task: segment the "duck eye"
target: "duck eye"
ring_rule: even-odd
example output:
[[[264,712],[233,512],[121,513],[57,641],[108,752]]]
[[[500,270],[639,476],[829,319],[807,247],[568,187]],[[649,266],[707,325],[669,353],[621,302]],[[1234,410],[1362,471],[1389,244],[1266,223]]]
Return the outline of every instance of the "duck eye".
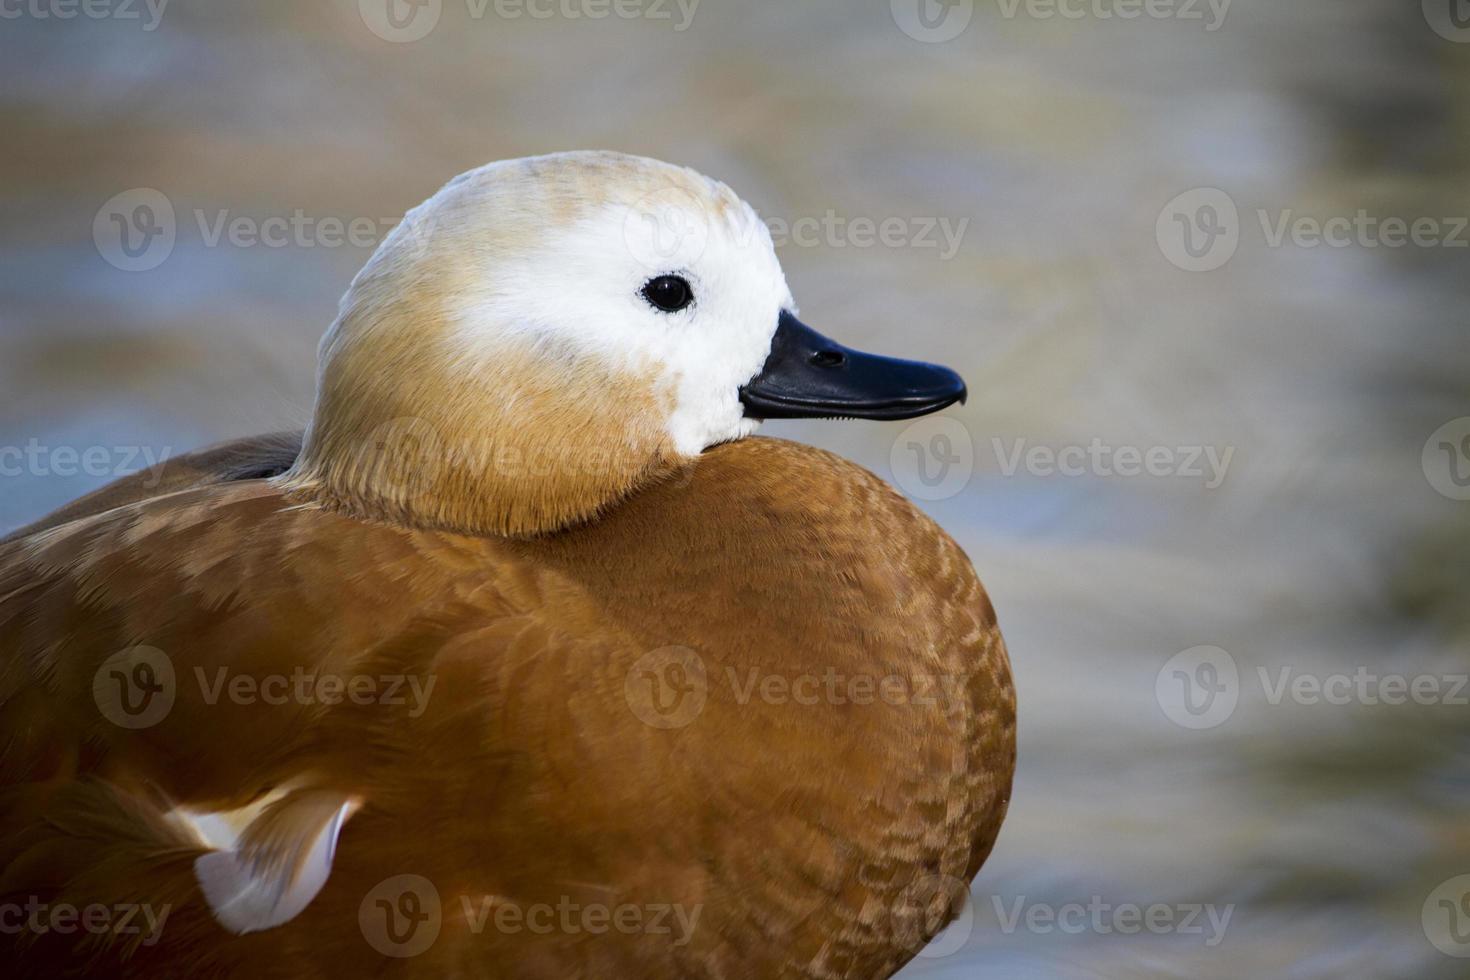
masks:
[[[657,277],[647,282],[640,293],[651,305],[664,312],[677,312],[689,306],[693,300],[692,288],[686,279],[679,276],[667,275]]]

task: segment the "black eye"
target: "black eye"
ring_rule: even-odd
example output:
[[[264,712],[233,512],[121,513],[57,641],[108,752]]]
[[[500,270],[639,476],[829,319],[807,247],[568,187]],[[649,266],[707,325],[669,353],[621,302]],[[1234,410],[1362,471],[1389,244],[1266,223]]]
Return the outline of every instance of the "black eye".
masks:
[[[680,276],[666,275],[657,277],[646,283],[641,292],[642,296],[652,305],[658,309],[667,312],[677,312],[689,306],[693,300],[693,293],[690,284]]]

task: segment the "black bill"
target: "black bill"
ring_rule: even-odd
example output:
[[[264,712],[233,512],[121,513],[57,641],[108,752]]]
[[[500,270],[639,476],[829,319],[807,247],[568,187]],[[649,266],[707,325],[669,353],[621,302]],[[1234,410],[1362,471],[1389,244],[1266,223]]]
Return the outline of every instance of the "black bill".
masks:
[[[760,373],[739,390],[746,417],[757,419],[805,418],[853,418],[899,420],[925,415],[965,400],[968,392],[962,377],[947,367],[854,351],[817,333],[790,313],[782,311],[771,351]]]

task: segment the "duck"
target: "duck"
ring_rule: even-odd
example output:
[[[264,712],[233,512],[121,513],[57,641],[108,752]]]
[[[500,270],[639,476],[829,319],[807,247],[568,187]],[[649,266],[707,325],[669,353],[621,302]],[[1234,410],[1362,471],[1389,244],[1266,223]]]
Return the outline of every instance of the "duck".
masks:
[[[912,419],[962,402],[966,385],[952,369],[849,349],[802,322],[765,224],[728,186],[685,167],[603,150],[492,162],[453,179],[391,231],[352,282],[320,347],[315,407],[305,431],[246,438],[175,458],[79,500],[0,541],[0,943],[17,976],[883,978],[901,969],[963,906],[966,890],[994,846],[1009,803],[1015,760],[1015,692],[995,612],[968,556],[935,522],[872,472],[820,448],[754,434],[768,418]]]

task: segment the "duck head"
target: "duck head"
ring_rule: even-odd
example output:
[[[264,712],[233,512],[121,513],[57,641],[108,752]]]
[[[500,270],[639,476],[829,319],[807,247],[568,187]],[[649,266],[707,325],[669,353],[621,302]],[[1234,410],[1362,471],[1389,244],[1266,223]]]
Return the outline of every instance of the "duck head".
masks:
[[[727,187],[686,168],[617,153],[579,152],[500,162],[461,175],[405,217],[356,276],[321,347],[317,402],[300,458],[284,483],[330,507],[416,526],[505,535],[547,533],[591,518],[638,487],[672,473],[710,446],[748,436],[765,418],[834,417],[902,419],[941,409],[966,396],[963,381],[947,368],[852,351],[801,323],[764,222]]]

